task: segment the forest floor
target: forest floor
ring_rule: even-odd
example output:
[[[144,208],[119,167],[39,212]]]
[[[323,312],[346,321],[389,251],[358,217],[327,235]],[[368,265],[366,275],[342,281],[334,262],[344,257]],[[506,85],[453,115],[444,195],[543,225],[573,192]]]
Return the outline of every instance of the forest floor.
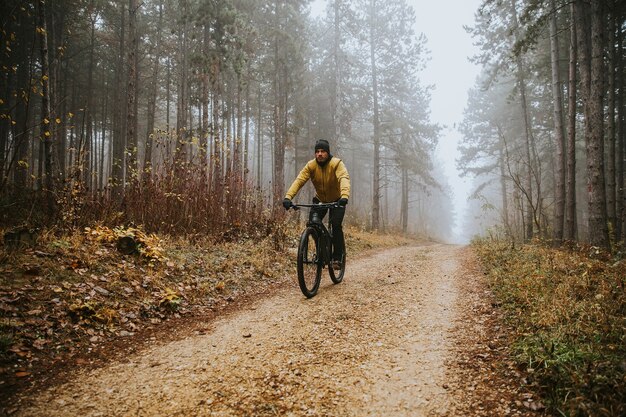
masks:
[[[543,411],[542,402],[524,388],[525,377],[508,358],[507,332],[470,247],[425,243],[414,243],[402,247],[366,250],[357,257],[351,257],[343,283],[334,286],[326,275],[317,296],[305,300],[292,277],[295,271],[255,292],[244,293],[215,304],[203,313],[185,314],[168,318],[156,326],[112,338],[36,374],[38,380],[14,390],[2,411],[7,415],[32,416],[51,415],[161,415],[268,416],[273,415],[312,416],[416,416],[420,415],[473,416],[536,415]]]

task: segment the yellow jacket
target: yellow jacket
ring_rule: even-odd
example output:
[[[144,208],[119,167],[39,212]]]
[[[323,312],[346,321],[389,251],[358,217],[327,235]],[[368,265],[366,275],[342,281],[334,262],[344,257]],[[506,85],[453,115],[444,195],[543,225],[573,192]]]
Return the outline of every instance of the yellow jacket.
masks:
[[[334,202],[341,198],[349,198],[350,194],[350,181],[348,172],[342,160],[333,156],[324,166],[320,166],[315,159],[310,160],[300,172],[286,193],[286,198],[293,199],[299,191],[310,178],[316,190],[316,196],[322,203]]]

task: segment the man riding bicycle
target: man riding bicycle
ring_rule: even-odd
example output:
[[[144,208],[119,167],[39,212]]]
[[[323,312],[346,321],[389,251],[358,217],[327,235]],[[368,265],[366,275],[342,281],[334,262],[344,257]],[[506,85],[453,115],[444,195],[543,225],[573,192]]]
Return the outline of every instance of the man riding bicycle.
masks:
[[[343,255],[342,250],[344,246],[344,237],[342,226],[345,210],[350,194],[350,181],[348,172],[342,160],[330,154],[330,147],[328,140],[320,139],[315,143],[315,159],[309,160],[289,188],[283,201],[283,206],[287,211],[292,205],[292,200],[303,186],[310,179],[314,186],[316,193],[313,203],[328,203],[337,201],[339,207],[331,208],[329,216],[333,232],[332,242],[333,246],[333,269],[341,269],[340,262]],[[321,219],[326,215],[326,209],[318,210]]]

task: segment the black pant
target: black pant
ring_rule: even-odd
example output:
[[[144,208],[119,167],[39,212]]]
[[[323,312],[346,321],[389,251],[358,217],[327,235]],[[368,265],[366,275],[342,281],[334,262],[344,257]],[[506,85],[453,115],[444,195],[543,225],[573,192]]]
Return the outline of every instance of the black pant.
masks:
[[[343,255],[344,239],[342,224],[346,209],[345,207],[339,207],[335,208],[331,208],[329,216],[332,233],[332,240],[333,252],[332,256],[333,260],[341,260]],[[309,219],[311,221],[313,210],[319,213],[320,219],[324,219],[328,209],[315,209],[310,210]],[[319,203],[318,199],[314,199],[313,203]]]

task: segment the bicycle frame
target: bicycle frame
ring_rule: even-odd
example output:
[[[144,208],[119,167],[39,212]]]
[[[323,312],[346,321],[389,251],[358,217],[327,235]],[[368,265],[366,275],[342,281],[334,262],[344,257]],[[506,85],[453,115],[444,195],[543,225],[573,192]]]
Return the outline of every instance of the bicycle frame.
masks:
[[[309,221],[307,221],[307,227],[315,227],[319,231],[322,238],[322,248],[323,248],[321,261],[323,266],[330,264],[331,256],[332,229],[329,215],[328,222],[328,228],[323,222],[318,210],[336,208],[340,207],[336,201],[331,203],[303,204],[293,204],[292,208],[297,211],[302,207],[312,208],[313,212]]]

